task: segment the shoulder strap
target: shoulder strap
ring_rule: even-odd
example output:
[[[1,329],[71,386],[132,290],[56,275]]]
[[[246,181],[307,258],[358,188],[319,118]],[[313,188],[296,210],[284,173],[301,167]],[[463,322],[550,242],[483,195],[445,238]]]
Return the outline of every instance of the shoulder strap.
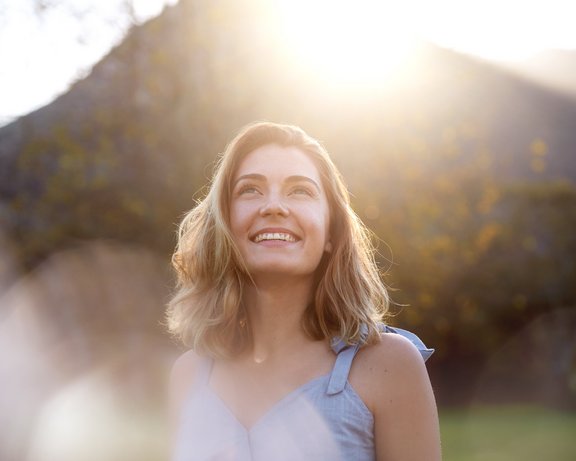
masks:
[[[411,332],[400,328],[387,326],[388,325],[382,325],[380,329],[382,333],[389,333],[398,334],[402,336],[411,341],[414,346],[418,349],[421,354],[424,361],[428,360],[435,351],[435,349],[427,347],[418,336]]]
[[[335,337],[331,342],[331,346],[337,356],[330,378],[327,389],[327,394],[332,395],[337,394],[343,391],[347,382],[350,369],[354,358],[359,349],[359,344],[353,345],[348,345],[339,338]],[[378,326],[382,335],[387,333],[398,334],[410,340],[417,348],[425,361],[434,353],[434,349],[426,347],[419,337],[413,333],[406,330],[382,324]]]
[[[340,342],[332,343],[332,347],[338,355],[331,374],[326,393],[332,395],[337,394],[343,391],[347,382],[350,369],[354,358],[359,349],[359,344],[347,346]]]

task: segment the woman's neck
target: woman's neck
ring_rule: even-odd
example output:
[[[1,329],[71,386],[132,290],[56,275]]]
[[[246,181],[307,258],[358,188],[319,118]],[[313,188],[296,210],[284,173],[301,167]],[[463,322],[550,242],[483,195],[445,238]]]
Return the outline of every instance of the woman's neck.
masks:
[[[248,314],[253,337],[253,345],[250,358],[259,363],[280,358],[299,344],[302,345],[310,341],[302,327],[302,319],[305,311],[312,298],[313,287],[310,280],[279,279],[273,283],[267,282],[248,287],[245,292],[244,301]]]

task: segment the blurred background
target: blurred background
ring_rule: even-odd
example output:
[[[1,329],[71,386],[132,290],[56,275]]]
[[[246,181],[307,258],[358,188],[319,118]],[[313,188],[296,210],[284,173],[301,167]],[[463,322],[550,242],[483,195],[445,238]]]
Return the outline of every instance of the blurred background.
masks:
[[[392,324],[415,331],[437,352],[427,364],[439,405],[445,460],[576,460],[576,149],[576,35],[570,21],[576,8],[570,1],[456,1],[140,0],[2,0],[0,8],[0,461],[166,460],[169,442],[165,411],[165,388],[170,366],[181,350],[167,335],[161,322],[173,285],[169,264],[178,219],[203,194],[218,154],[241,126],[256,119],[298,124],[325,144],[342,172],[353,195],[354,208],[376,236],[381,265],[395,302]]]

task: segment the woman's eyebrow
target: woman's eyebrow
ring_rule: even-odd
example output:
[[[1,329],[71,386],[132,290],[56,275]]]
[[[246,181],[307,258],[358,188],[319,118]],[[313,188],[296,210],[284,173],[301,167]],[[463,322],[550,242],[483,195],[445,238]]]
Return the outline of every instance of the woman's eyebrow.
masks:
[[[290,184],[294,183],[303,182],[307,182],[313,185],[319,192],[321,191],[320,187],[316,181],[306,176],[298,175],[292,175],[285,179],[285,182]],[[240,181],[245,180],[253,180],[266,182],[266,178],[264,175],[255,173],[249,173],[241,176],[237,178],[233,185],[234,188]]]
[[[296,175],[294,175],[287,178],[286,178],[285,182],[288,183],[292,183],[303,182],[301,181],[307,182],[313,185],[318,191],[319,192],[321,191],[320,187],[317,182],[310,178],[306,176]]]
[[[233,184],[234,188],[240,181],[249,179],[250,180],[265,181],[266,177],[265,176],[260,174],[253,173],[251,174],[246,174],[239,177],[236,180]]]

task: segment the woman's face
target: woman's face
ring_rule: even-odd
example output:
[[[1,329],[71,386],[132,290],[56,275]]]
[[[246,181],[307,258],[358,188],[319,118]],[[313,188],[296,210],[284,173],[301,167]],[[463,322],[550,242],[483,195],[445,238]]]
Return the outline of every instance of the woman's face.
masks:
[[[274,144],[268,144],[254,150],[243,159],[233,177],[232,192],[230,203],[230,225],[233,237],[252,277],[261,275],[312,276],[319,264],[324,252],[329,250],[329,231],[330,219],[329,206],[319,173],[313,161],[301,150],[295,147],[284,147]]]

